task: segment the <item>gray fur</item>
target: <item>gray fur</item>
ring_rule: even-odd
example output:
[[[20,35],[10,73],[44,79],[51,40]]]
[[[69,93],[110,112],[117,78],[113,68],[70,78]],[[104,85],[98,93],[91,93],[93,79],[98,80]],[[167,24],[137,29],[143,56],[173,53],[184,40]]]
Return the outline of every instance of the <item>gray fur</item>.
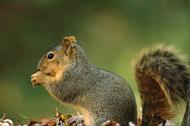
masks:
[[[121,77],[113,73],[106,71],[102,69],[98,68],[89,62],[85,54],[82,49],[79,45],[75,44],[76,54],[73,60],[74,62],[70,66],[64,73],[63,79],[59,83],[50,85],[45,85],[46,89],[61,102],[70,104],[80,106],[84,108],[90,112],[93,118],[94,122],[91,126],[98,126],[104,122],[108,120],[112,119],[118,122],[123,126],[127,126],[129,121],[136,122],[137,115],[136,109],[136,105],[134,96],[127,82]]]

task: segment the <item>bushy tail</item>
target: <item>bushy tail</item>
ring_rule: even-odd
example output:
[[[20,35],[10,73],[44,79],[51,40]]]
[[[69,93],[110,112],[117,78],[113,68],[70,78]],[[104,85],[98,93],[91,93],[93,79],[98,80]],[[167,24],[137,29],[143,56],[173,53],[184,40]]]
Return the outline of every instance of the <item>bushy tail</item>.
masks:
[[[135,65],[135,75],[142,101],[142,110],[143,108],[142,117],[142,126],[157,126],[157,125],[165,120],[169,120],[174,118],[176,116],[176,112],[172,111],[172,106],[180,103],[181,100],[186,100],[186,89],[187,83],[190,77],[189,71],[187,66],[182,62],[182,58],[181,57],[176,50],[173,49],[173,48],[161,45],[159,45],[152,48],[145,50],[137,61]]]

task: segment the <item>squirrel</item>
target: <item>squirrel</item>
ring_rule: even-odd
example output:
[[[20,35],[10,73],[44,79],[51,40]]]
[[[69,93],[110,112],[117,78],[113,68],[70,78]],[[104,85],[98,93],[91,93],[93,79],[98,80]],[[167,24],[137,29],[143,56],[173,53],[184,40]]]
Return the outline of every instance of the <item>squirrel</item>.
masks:
[[[171,49],[166,46],[156,46],[155,48],[147,49],[137,59],[134,66],[135,70],[135,75],[142,102],[142,120],[137,124],[137,110],[135,97],[127,81],[120,76],[116,74],[97,67],[90,62],[81,46],[78,43],[74,36],[67,37],[64,37],[61,43],[50,50],[42,56],[37,66],[37,72],[31,76],[31,81],[33,85],[42,85],[49,93],[55,99],[62,103],[73,105],[76,109],[82,113],[84,117],[85,126],[99,126],[108,120],[115,120],[122,126],[128,126],[130,122],[143,126],[157,126],[161,124],[164,125],[166,121],[175,117],[177,113],[172,109],[175,105],[177,106],[183,100],[187,102],[187,106],[183,122],[183,126],[190,126],[190,108],[188,103],[190,95],[189,87],[190,73],[188,67],[183,63],[181,58],[176,51]]]

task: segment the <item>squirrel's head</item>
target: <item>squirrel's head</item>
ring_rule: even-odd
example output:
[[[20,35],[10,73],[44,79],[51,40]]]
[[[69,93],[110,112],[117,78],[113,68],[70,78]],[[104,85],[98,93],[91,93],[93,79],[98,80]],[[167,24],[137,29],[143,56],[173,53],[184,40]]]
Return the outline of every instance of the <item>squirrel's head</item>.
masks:
[[[54,84],[57,82],[61,81],[64,75],[64,71],[74,62],[76,50],[75,48],[76,44],[76,40],[74,36],[70,36],[68,37],[64,37],[62,42],[57,46],[52,49],[42,56],[42,57],[37,67],[37,72],[32,75],[31,77],[31,81],[33,85],[34,86],[40,84],[46,85],[47,84]]]

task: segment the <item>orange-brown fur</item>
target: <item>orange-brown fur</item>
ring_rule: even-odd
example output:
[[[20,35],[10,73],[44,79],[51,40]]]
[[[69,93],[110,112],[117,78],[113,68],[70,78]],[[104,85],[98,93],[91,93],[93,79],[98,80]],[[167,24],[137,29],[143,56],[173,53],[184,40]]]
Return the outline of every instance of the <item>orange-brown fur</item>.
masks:
[[[68,37],[64,37],[64,38],[61,44],[65,44],[63,46],[63,48],[70,48],[70,49],[66,51],[68,52],[62,51],[66,49],[60,50],[56,50],[50,51],[46,54],[43,57],[40,62],[44,62],[43,63],[39,63],[37,69],[39,70],[30,77],[32,78],[31,80],[34,85],[37,84],[56,84],[56,82],[61,81],[64,73],[65,69],[67,69],[70,63],[69,58],[70,58],[74,51],[72,51],[72,47],[67,47],[69,46],[76,42],[76,38],[74,36],[70,36]],[[54,54],[54,58],[49,60],[49,59],[46,58],[49,53],[53,53]],[[70,56],[68,57],[63,57],[64,53],[68,53]],[[58,59],[62,59],[64,60],[59,60],[58,62]]]
[[[156,126],[163,122],[164,124],[164,120],[169,120],[175,118],[176,114],[177,113],[173,110],[175,105],[175,104],[179,104],[182,99],[186,99],[186,95],[185,90],[186,86],[186,82],[190,77],[189,71],[187,66],[182,63],[182,59],[181,57],[175,50],[165,46],[161,45],[160,47],[160,45],[154,48],[148,49],[142,53],[142,54],[136,63],[135,68],[135,75],[138,86],[140,92],[142,103],[142,125],[145,126]]]

